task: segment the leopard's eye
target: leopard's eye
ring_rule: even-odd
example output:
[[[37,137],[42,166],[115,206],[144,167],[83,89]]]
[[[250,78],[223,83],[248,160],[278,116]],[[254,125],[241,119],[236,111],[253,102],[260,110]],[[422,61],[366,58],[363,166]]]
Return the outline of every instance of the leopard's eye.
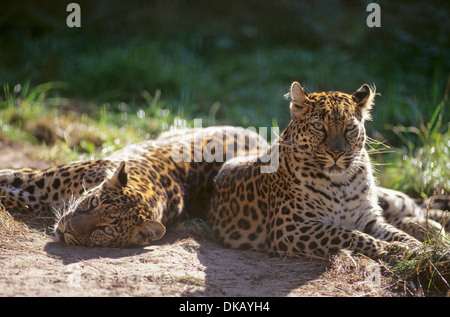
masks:
[[[346,132],[349,132],[355,130],[357,127],[357,125],[353,124],[349,124],[345,129]]]
[[[97,196],[93,196],[90,201],[90,209],[93,209],[97,207],[99,203],[99,200]]]
[[[316,122],[312,124],[313,128],[319,131],[324,131],[324,125],[322,123]]]
[[[108,235],[112,235],[113,233],[113,231],[111,227],[109,226],[104,226],[103,228],[103,232]]]
[[[113,231],[112,227],[111,227],[108,225],[100,225],[96,227],[96,231],[100,231],[107,235],[113,235]]]

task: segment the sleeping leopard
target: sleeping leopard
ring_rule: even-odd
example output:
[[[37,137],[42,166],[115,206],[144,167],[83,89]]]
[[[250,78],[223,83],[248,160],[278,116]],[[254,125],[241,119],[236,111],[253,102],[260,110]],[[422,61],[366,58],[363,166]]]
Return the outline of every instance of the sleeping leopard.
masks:
[[[259,147],[266,148],[268,143],[253,130],[224,126],[192,129],[164,133],[156,140],[151,140],[128,146],[103,159],[79,162],[70,162],[44,170],[24,168],[20,169],[8,169],[0,171],[0,202],[12,213],[33,214],[39,217],[56,215],[57,221],[54,232],[57,240],[63,243],[88,246],[121,247],[141,246],[162,238],[166,231],[166,227],[178,220],[201,215],[207,208],[214,177],[225,160],[237,155],[243,156],[259,152]]]
[[[364,122],[370,118],[370,111],[374,102],[375,89],[364,83],[353,95],[336,91],[307,93],[299,83],[294,82],[286,96],[290,101],[291,121],[268,151],[253,157],[232,159],[224,163],[215,180],[210,209],[208,214],[211,228],[223,245],[230,248],[248,249],[266,252],[273,256],[311,256],[326,258],[345,248],[372,258],[389,261],[418,244],[423,237],[424,224],[428,223],[441,231],[440,223],[424,218],[424,209],[418,207],[412,199],[399,192],[376,187],[368,154],[365,148],[366,140]],[[267,164],[267,155],[279,154],[279,167],[272,173],[263,173],[261,168]],[[437,211],[433,213],[438,221],[443,219],[444,213]]]

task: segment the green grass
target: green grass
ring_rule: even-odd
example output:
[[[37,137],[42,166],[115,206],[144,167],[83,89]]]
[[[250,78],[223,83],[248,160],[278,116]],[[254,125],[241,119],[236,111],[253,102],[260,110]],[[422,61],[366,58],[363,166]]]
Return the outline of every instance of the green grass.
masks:
[[[135,112],[124,102],[113,104],[106,103],[98,105],[92,103],[88,106],[80,105],[78,100],[60,97],[58,91],[65,88],[64,84],[57,82],[51,82],[31,88],[28,81],[22,85],[18,84],[12,90],[7,84],[3,88],[4,98],[0,98],[0,140],[4,139],[8,142],[32,145],[45,145],[49,149],[41,154],[42,158],[49,159],[60,162],[89,159],[103,157],[130,144],[156,137],[161,131],[166,130],[182,122],[189,123],[159,101],[160,94],[157,90],[153,96],[145,90],[142,94],[142,102]],[[89,112],[80,112],[80,107],[85,109],[90,108]]]
[[[395,265],[391,271],[391,277],[395,280],[398,285],[403,287],[408,290],[414,296],[448,296],[450,293],[450,237],[435,229],[427,229],[424,242],[417,248],[404,256],[402,260]],[[446,218],[443,224],[450,219]]]
[[[371,136],[380,133],[390,140],[396,140],[385,125],[419,126],[421,115],[426,123],[445,88],[449,68],[448,23],[445,7],[430,2],[416,1],[401,3],[381,0],[383,26],[372,30],[365,25],[367,3],[350,4],[344,1],[318,1],[313,5],[306,1],[285,1],[268,2],[252,0],[227,4],[198,0],[194,6],[178,0],[145,2],[132,0],[126,2],[110,0],[106,6],[102,1],[79,1],[82,11],[82,28],[70,29],[65,24],[65,3],[41,0],[9,3],[1,18],[0,55],[0,86],[22,83],[29,79],[34,87],[51,80],[67,83],[61,96],[85,100],[79,111],[96,111],[96,105],[110,104],[109,112],[117,112],[116,104],[126,102],[129,111],[137,112],[143,102],[142,93],[160,91],[162,100],[173,113],[183,112],[187,117],[208,119],[213,111],[215,123],[249,126],[269,126],[274,119],[284,128],[289,119],[287,105],[283,98],[292,81],[297,80],[310,90],[341,90],[351,93],[364,83],[375,83],[380,93],[374,112],[375,121],[368,126]],[[447,111],[443,113],[443,121],[450,121],[450,115]]]
[[[389,164],[381,167],[382,172],[389,177],[383,177],[381,185],[408,193],[414,196],[422,195],[420,196],[428,197],[435,193],[443,195],[449,193],[450,189],[450,122],[443,122],[443,113],[448,106],[449,102],[446,94],[443,99],[436,107],[428,123],[421,122],[418,127],[407,127],[400,125],[390,127],[392,131],[397,135],[401,142],[401,146],[393,149],[393,153],[388,156]],[[447,89],[450,89],[450,81]]]

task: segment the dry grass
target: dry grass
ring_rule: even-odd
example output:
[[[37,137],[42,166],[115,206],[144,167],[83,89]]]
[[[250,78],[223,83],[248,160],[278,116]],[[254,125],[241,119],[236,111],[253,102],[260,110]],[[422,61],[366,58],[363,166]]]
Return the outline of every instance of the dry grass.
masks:
[[[36,249],[33,243],[42,239],[43,238],[48,237],[45,233],[38,231],[20,220],[14,218],[0,202],[0,250],[11,250],[23,252],[23,254],[33,254],[44,255],[47,257],[55,257],[48,254],[41,249]],[[31,222],[38,227],[43,221],[36,217],[31,218]]]
[[[25,237],[26,234],[30,232],[30,230],[24,223],[16,221],[10,214],[6,209],[0,202],[0,235],[2,242],[6,240],[14,237],[21,236]]]
[[[339,253],[331,258],[331,266],[324,275],[327,279],[338,280],[342,286],[348,289],[353,289],[357,296],[396,296],[392,291],[392,283],[383,276],[383,267],[377,262],[361,254],[354,255],[349,250],[341,250]]]

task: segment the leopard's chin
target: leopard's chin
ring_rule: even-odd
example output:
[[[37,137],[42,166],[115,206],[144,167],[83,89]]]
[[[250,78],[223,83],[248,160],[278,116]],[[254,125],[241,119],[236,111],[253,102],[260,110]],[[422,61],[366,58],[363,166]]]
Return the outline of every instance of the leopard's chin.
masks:
[[[343,174],[344,172],[345,174],[345,169],[342,168],[336,165],[333,165],[333,166],[325,168],[324,170],[325,172],[326,173],[331,176],[338,176]]]

